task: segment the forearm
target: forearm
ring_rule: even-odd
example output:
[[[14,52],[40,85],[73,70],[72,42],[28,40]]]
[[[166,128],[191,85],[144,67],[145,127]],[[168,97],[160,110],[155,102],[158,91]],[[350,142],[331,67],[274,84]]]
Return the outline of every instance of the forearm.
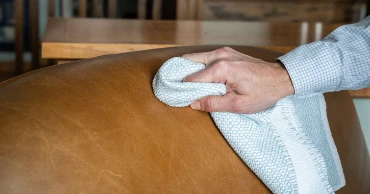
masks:
[[[301,46],[289,53],[279,58],[278,58],[285,66],[292,80],[296,95],[308,95],[316,93],[321,93],[349,89],[358,89],[370,86],[370,16],[358,23],[344,26],[337,29],[329,35],[322,41],[313,42],[313,43]]]

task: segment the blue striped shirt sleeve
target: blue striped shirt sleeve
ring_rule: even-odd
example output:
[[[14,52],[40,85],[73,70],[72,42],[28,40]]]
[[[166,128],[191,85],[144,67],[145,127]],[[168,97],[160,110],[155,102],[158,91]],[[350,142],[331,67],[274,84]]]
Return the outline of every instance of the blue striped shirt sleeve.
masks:
[[[301,95],[305,96],[320,93],[350,89],[352,90],[364,88],[370,86],[370,15],[368,17],[357,23],[339,27],[321,41],[317,41],[309,44],[303,45],[284,55],[278,58],[285,66],[291,78],[295,91],[295,95]]]

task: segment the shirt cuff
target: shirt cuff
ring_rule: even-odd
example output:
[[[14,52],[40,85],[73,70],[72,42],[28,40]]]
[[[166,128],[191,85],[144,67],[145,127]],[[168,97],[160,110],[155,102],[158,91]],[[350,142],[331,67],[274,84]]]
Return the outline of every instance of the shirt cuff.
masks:
[[[341,62],[335,54],[336,49],[333,43],[329,42],[319,41],[304,45],[303,45],[277,59],[284,64],[289,74],[292,81],[295,92],[295,95],[301,95],[308,96],[320,93],[328,92],[337,90],[340,84],[341,74],[340,66]]]

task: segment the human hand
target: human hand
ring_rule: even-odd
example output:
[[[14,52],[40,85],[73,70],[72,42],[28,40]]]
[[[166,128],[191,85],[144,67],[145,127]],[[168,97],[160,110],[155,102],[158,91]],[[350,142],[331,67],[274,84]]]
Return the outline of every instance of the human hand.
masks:
[[[194,102],[189,106],[193,109],[209,112],[229,112],[250,114],[259,112],[268,108],[284,97],[289,95],[294,94],[294,89],[287,71],[281,63],[271,63],[243,54],[228,47],[224,47],[210,52],[196,53],[183,55],[183,57],[196,62],[202,63],[206,65],[205,69],[190,75],[183,79],[184,82],[205,82],[224,83],[228,92],[222,96],[208,96]]]

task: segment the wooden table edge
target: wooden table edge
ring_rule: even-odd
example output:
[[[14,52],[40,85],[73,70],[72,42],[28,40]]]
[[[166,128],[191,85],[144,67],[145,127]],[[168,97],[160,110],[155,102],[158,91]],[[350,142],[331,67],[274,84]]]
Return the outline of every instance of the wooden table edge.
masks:
[[[59,64],[70,62],[74,60],[78,60],[86,58],[90,58],[99,56],[103,55],[114,54],[144,50],[171,47],[184,46],[186,45],[168,44],[125,44],[119,43],[115,44],[99,43],[69,43],[47,42],[42,42],[42,58],[51,59],[57,59]],[[350,94],[353,98],[370,98],[370,88],[367,88],[359,90],[348,90]],[[257,47],[276,51],[286,53],[297,47],[293,46],[255,46]]]
[[[79,59],[90,58],[108,54],[114,54],[128,52],[161,48],[173,47],[182,46],[186,46],[188,45],[172,44],[152,44],[118,43],[115,44],[111,43],[71,43],[49,42],[42,42],[42,58],[49,59]],[[263,48],[280,52],[287,53],[297,47],[295,46],[254,46],[256,47]]]
[[[42,58],[49,59],[82,59],[95,57],[103,55],[114,54],[137,51],[153,49],[162,48],[182,46],[186,46],[187,45],[167,44],[137,44],[119,43],[115,44],[111,43],[70,43],[48,42],[42,42]]]

